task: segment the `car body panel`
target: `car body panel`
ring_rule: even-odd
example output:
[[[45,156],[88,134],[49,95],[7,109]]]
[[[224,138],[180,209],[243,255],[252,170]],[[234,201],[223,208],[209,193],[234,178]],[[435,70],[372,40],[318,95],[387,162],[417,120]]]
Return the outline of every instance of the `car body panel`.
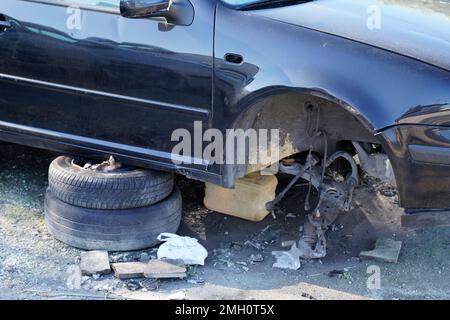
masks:
[[[194,21],[190,26],[171,25],[157,19],[124,19],[115,12],[81,8],[83,27],[79,30],[67,30],[67,6],[43,4],[40,0],[1,0],[0,12],[13,24],[13,28],[0,33],[0,139],[58,151],[96,157],[103,157],[112,154],[122,161],[132,164],[179,172],[189,177],[233,187],[235,174],[226,167],[203,162],[179,165],[171,161],[173,144],[171,133],[179,127],[193,133],[195,120],[201,121],[204,129],[212,127],[222,130],[239,127],[241,119],[259,103],[275,96],[293,92],[326,100],[349,114],[363,125],[370,136],[383,145],[393,165],[399,190],[401,205],[407,208],[450,208],[450,171],[445,163],[424,163],[423,146],[429,146],[439,159],[450,146],[450,138],[446,132],[450,126],[450,73],[447,69],[448,56],[441,56],[447,48],[448,30],[428,30],[430,23],[426,12],[414,13],[421,19],[418,25],[428,29],[422,33],[402,29],[410,24],[411,12],[405,3],[392,9],[387,1],[342,1],[343,7],[330,0],[263,10],[240,11],[213,0],[192,0],[195,11]],[[367,17],[360,4],[379,4],[389,15],[405,14],[408,18],[395,24],[389,19],[385,20],[387,37],[371,34],[360,25]],[[242,63],[231,63],[224,58],[230,54],[240,55]],[[327,21],[313,21],[309,15],[325,14]],[[449,26],[450,22],[439,21],[438,25]],[[430,46],[437,47],[436,51],[430,52]],[[321,13],[315,12],[318,8],[324,8]],[[284,105],[276,106],[282,112]]]
[[[214,127],[228,122],[260,99],[275,94],[279,88],[295,90],[326,98],[349,110],[376,135],[391,157],[399,188],[401,205],[409,208],[424,207],[450,207],[450,191],[447,182],[450,176],[446,166],[434,164],[434,168],[440,175],[429,175],[428,164],[416,164],[406,149],[399,153],[397,144],[404,146],[404,140],[389,139],[389,134],[383,134],[384,129],[390,132],[397,130],[403,131],[402,126],[408,126],[411,138],[420,131],[409,125],[429,125],[445,126],[449,124],[448,103],[450,99],[450,73],[440,68],[403,55],[331,34],[324,33],[268,18],[258,10],[242,12],[219,6],[216,21],[217,30],[215,50],[216,58]],[[235,52],[243,55],[244,63],[239,66],[228,64],[222,57],[228,52]],[[416,143],[437,146],[442,146],[442,139],[423,140],[416,136]],[[423,184],[436,183],[434,188],[416,188],[415,179]],[[248,72],[238,77],[230,77],[229,74],[237,74],[244,70]],[[304,6],[300,4],[276,10],[286,10]],[[265,39],[271,39],[271,46],[266,45]]]
[[[450,101],[450,73],[444,70],[392,52],[358,42],[267,18],[258,10],[241,12],[219,5],[216,21],[217,30],[215,49],[216,63],[215,108],[214,121],[216,125],[224,121],[219,118],[222,114],[237,113],[241,112],[239,105],[249,97],[277,87],[299,88],[336,99],[350,107],[373,132],[402,122],[403,117],[420,106],[424,109],[445,104]],[[244,63],[240,65],[231,65],[222,58],[229,52],[240,53],[244,58]],[[284,10],[294,10],[310,4],[306,3],[287,7]],[[245,70],[249,71],[237,78],[229,77],[230,73],[240,74]],[[270,39],[271,46],[268,46],[265,39]]]
[[[405,208],[424,209],[443,209],[449,207],[450,185],[450,168],[448,160],[438,161],[444,156],[450,156],[450,127],[422,125],[402,125],[392,127],[384,131],[381,135],[396,175],[398,183],[400,205]],[[426,152],[428,158],[433,158],[432,162],[423,157],[416,151],[417,147]]]
[[[64,6],[33,1],[1,0],[0,13],[7,16],[14,27],[0,34],[0,88],[3,102],[0,111],[0,119],[7,123],[41,129],[80,137],[76,140],[96,139],[100,145],[113,143],[137,147],[146,156],[159,161],[171,163],[171,132],[178,128],[184,128],[193,131],[193,121],[201,121],[208,127],[212,112],[213,40],[214,5],[208,2],[197,6],[197,11],[206,19],[197,19],[192,25],[171,27],[156,19],[127,19],[120,16],[119,12],[89,10],[81,8],[80,28],[68,28],[68,20],[73,13]]]
[[[450,12],[450,1],[396,0],[342,0],[338,1],[322,0],[317,0],[307,3],[294,6],[289,6],[267,10],[258,10],[257,14],[277,20],[305,27],[357,41],[405,55],[445,69],[450,71],[450,32],[449,28]]]

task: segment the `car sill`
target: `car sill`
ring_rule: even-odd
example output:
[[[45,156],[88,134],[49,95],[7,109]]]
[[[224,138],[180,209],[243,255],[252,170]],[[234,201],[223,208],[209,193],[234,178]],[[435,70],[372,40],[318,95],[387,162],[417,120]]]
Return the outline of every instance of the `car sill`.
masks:
[[[161,151],[118,143],[91,138],[65,133],[57,132],[45,129],[41,129],[17,124],[13,124],[8,122],[0,121],[0,134],[9,133],[13,133],[37,138],[41,138],[68,145],[79,146],[83,148],[87,148],[105,153],[123,153],[125,150],[127,154],[133,154],[140,158],[156,160],[157,162],[168,163],[168,167],[179,168],[173,161],[177,161],[187,163],[192,163],[200,167],[201,169],[206,170],[208,166],[208,162],[202,159],[200,159],[175,155],[168,152]]]

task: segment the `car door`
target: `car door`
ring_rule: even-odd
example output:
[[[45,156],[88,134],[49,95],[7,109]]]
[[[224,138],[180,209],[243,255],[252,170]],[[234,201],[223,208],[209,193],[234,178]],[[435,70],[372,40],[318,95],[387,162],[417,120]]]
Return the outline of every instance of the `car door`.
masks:
[[[194,121],[202,121],[205,127],[209,125],[212,109],[212,73],[214,9],[214,1],[202,0],[177,0],[173,2],[186,1],[193,6],[195,15],[190,23],[167,23],[165,19],[155,18],[133,19],[120,16],[120,0],[0,0],[0,125],[2,131],[16,131],[50,140],[97,150],[170,163],[171,149],[177,143],[171,141],[171,133],[179,127],[193,131]]]

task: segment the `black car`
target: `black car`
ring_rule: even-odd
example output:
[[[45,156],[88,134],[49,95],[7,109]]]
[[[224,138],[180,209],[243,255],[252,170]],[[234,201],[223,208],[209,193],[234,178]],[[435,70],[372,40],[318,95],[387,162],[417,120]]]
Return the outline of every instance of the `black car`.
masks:
[[[401,206],[410,212],[444,210],[450,206],[450,2],[440,0],[320,0],[314,1],[270,0],[1,0],[0,5],[0,140],[94,158],[113,157],[132,165],[180,173],[188,177],[231,188],[237,179],[262,168],[256,164],[216,164],[205,160],[174,163],[172,133],[181,127],[194,135],[195,123],[201,123],[203,131],[214,127],[225,134],[227,129],[263,128],[280,130],[280,160],[312,150],[320,156],[342,150],[364,150],[386,155],[393,169]],[[311,132],[315,128],[327,133],[325,140]]]

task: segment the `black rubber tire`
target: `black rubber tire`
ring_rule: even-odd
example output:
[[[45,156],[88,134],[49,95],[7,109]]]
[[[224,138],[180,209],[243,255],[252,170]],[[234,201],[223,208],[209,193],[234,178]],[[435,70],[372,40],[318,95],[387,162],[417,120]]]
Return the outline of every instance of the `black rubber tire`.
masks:
[[[90,170],[83,169],[72,164],[74,158],[70,156],[60,156],[51,163],[49,169],[49,187],[51,191],[56,197],[65,202],[77,206],[87,208],[109,210],[129,209],[149,206],[166,198],[173,191],[174,179],[173,174],[169,173],[139,168],[126,171],[119,170],[107,173],[98,172]]]
[[[176,233],[181,221],[182,204],[181,193],[176,187],[172,194],[166,199],[148,207],[119,210],[100,210],[77,207],[59,200],[48,189],[45,198],[45,219],[48,230],[55,238],[71,246],[82,249],[91,250],[123,251],[136,250],[151,247],[159,243],[157,236],[163,232]]]

